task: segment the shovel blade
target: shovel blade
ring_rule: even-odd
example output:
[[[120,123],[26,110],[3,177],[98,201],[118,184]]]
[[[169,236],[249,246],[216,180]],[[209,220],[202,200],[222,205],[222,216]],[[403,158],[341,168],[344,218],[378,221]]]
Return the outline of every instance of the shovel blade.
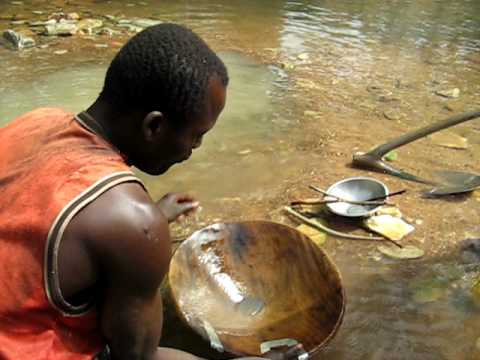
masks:
[[[424,193],[425,196],[443,196],[456,194],[461,193],[469,192],[474,190],[480,187],[480,176],[475,174],[455,171],[439,171],[435,173],[443,180],[444,185],[439,185]]]

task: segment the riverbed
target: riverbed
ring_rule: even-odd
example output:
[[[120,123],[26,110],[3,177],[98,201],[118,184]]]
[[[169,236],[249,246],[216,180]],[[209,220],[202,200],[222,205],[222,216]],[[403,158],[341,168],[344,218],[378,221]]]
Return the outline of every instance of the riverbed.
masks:
[[[349,167],[352,156],[356,151],[365,151],[403,133],[455,114],[480,108],[480,2],[473,0],[447,1],[321,1],[251,0],[215,1],[211,0],[123,2],[80,0],[74,4],[54,0],[50,1],[5,1],[0,3],[0,30],[32,31],[27,22],[46,20],[54,12],[76,13],[82,18],[100,19],[115,31],[111,34],[81,34],[65,37],[51,37],[28,33],[38,43],[35,47],[18,51],[0,47],[1,80],[0,85],[0,124],[4,125],[22,113],[38,106],[57,106],[78,112],[90,104],[101,89],[104,73],[116,51],[136,30],[116,27],[120,20],[147,19],[184,24],[200,34],[219,54],[228,66],[231,79],[226,108],[218,123],[189,162],[174,167],[164,176],[156,178],[139,173],[155,200],[168,191],[190,192],[202,202],[203,211],[173,229],[174,238],[181,238],[212,222],[252,219],[265,219],[296,225],[281,209],[293,199],[316,196],[307,186],[313,184],[323,188],[343,178],[353,176],[372,176],[384,182],[391,191],[408,189],[394,201],[416,230],[401,242],[416,246],[426,251],[422,259],[411,261],[390,260],[381,255],[373,242],[357,242],[328,237],[324,247],[338,265],[343,277],[348,299],[346,316],[340,331],[322,355],[321,359],[480,359],[480,308],[470,291],[480,271],[477,260],[467,259],[458,251],[463,239],[480,237],[480,196],[479,192],[436,199],[424,199],[420,193],[427,186]],[[431,138],[423,139],[401,148],[393,165],[426,177],[441,169],[480,172],[480,119],[446,130],[450,134],[464,138],[468,145],[461,149],[441,146]],[[457,97],[440,95],[458,88]]]

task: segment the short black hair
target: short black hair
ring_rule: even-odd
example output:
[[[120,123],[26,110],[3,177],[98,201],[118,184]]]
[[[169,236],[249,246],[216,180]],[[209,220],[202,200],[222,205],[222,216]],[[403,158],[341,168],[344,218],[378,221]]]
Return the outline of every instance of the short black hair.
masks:
[[[158,110],[163,112],[166,117],[177,125],[184,123],[188,116],[196,115],[204,106],[209,79],[216,74],[225,87],[228,83],[228,75],[226,67],[222,61],[199,36],[192,31],[180,25],[166,23],[149,27],[132,37],[122,48],[115,57],[108,68],[103,89],[99,98],[120,111],[128,110],[149,111]]]

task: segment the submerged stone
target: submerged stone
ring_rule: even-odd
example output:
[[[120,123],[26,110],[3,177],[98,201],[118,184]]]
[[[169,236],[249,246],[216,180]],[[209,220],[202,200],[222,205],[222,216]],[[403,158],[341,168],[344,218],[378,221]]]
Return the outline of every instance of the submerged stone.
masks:
[[[20,50],[25,48],[29,48],[35,46],[35,42],[32,38],[24,36],[24,35],[18,32],[16,32],[12,30],[7,30],[3,32],[3,37],[7,42],[10,46],[17,50]]]
[[[110,28],[104,27],[106,28],[102,28],[98,33],[100,35],[105,35],[110,36],[110,37],[115,35],[119,33],[119,31],[116,31]]]
[[[56,22],[58,23],[47,25],[45,27],[45,32],[42,34],[49,36],[70,36],[75,34],[78,30],[77,26],[75,24],[67,22]]]
[[[448,90],[439,90],[435,91],[435,94],[446,98],[458,98],[460,95],[460,89],[456,88]]]
[[[126,28],[128,31],[137,33],[143,30],[143,28],[129,23],[121,23],[123,24],[118,24],[117,26],[122,28]]]
[[[71,20],[78,20],[80,19],[80,15],[77,13],[74,12],[66,14],[66,19]]]
[[[131,22],[132,25],[144,28],[160,24],[163,22],[159,20],[145,19],[139,18],[141,19],[133,19]]]
[[[384,117],[388,119],[389,120],[398,120],[402,118],[403,116],[403,114],[399,111],[395,109],[388,109],[383,112]]]
[[[413,300],[418,303],[427,303],[436,301],[446,295],[448,288],[449,282],[443,279],[436,277],[425,278],[415,279],[409,284],[409,288],[413,291]]]
[[[296,57],[300,60],[308,60],[309,58],[309,54],[307,53],[302,53],[300,54]]]
[[[389,257],[397,259],[415,259],[423,257],[424,251],[412,245],[408,245],[401,248],[394,245],[379,245],[377,248],[381,253]]]
[[[103,21],[98,19],[86,19],[79,21],[77,25],[79,31],[89,34],[89,35],[93,33],[93,30],[100,28],[103,26]]]
[[[29,26],[34,27],[45,26],[50,25],[54,25],[58,22],[54,19],[49,19],[51,20],[43,21],[39,21],[31,22],[30,21]]]
[[[480,261],[480,238],[467,238],[461,242],[460,247],[461,256],[465,261],[470,262],[476,262]]]
[[[447,131],[443,131],[445,132],[440,132],[429,136],[432,141],[437,145],[449,148],[460,149],[468,149],[468,140],[465,138],[455,133]]]

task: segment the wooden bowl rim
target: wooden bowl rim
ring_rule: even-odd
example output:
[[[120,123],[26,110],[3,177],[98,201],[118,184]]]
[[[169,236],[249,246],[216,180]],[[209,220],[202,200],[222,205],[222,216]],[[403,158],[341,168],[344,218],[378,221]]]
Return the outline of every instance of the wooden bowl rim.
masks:
[[[193,239],[195,234],[217,224],[222,225],[256,224],[266,224],[284,227],[291,230],[308,239],[322,254],[326,258],[332,269],[335,273],[341,290],[342,299],[341,310],[334,327],[327,337],[323,341],[308,352],[311,357],[321,351],[333,338],[337,333],[343,321],[346,307],[346,293],[341,274],[337,266],[330,257],[327,252],[317,245],[307,236],[292,226],[276,222],[265,220],[247,220],[243,221],[219,222],[208,225],[196,231],[180,244],[171,258],[171,263],[179,250]],[[206,340],[207,342],[210,340],[205,338],[203,333],[198,332],[194,327],[190,325],[179,305],[177,300],[175,297],[170,280],[170,268],[168,274],[170,293],[177,312],[184,323],[196,333]],[[240,356],[252,356],[252,354],[243,353],[231,350],[232,349],[224,349],[229,353]]]

